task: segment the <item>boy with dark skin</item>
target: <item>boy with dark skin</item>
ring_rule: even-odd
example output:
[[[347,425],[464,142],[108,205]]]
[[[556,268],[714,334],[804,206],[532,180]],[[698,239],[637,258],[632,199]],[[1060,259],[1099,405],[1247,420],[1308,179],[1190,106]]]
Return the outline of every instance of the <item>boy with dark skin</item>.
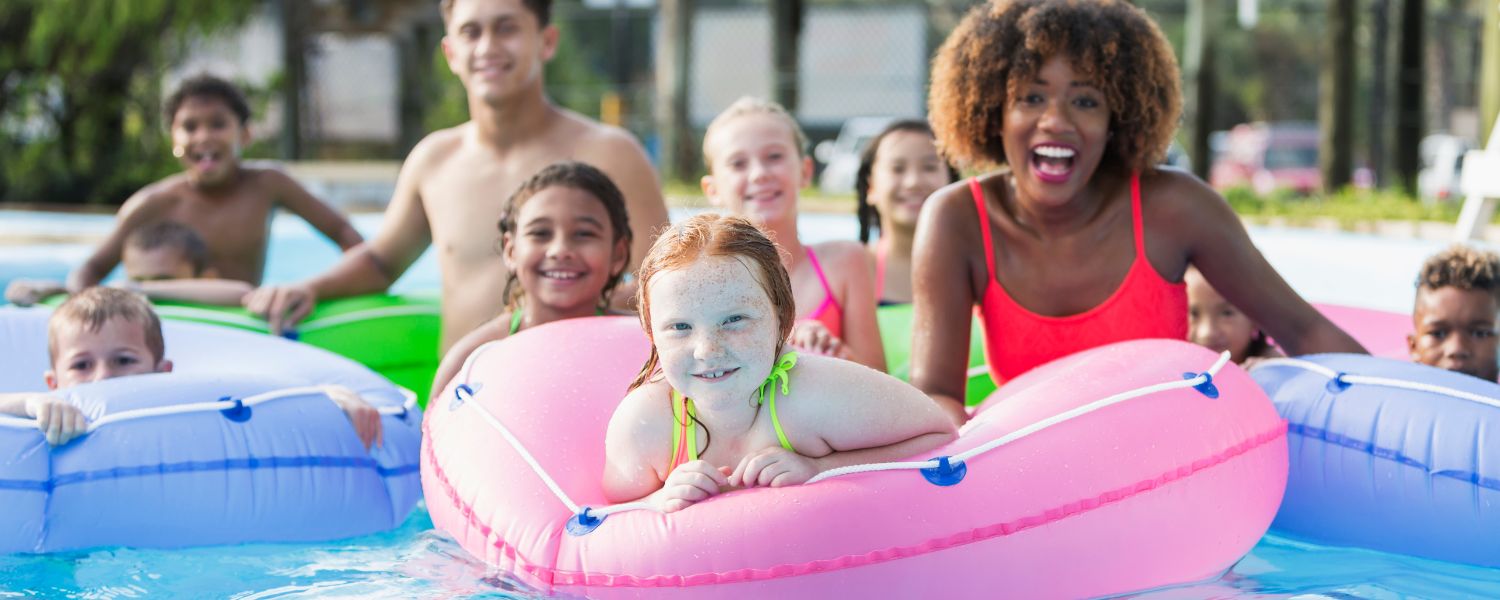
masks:
[[[1497,348],[1496,315],[1500,308],[1500,256],[1460,245],[1450,248],[1428,259],[1419,274],[1413,317],[1414,333],[1407,335],[1411,359],[1423,364],[1463,373],[1489,381],[1496,381],[1500,371],[1497,361]]]
[[[93,254],[68,276],[67,289],[76,292],[99,283],[120,262],[125,240],[135,230],[167,219],[192,228],[208,244],[208,264],[220,277],[256,285],[261,282],[270,233],[269,224],[273,208],[282,207],[301,217],[344,250],[359,244],[363,239],[346,218],[310,194],[286,173],[274,168],[239,161],[240,150],[249,143],[249,109],[242,95],[228,82],[204,74],[186,80],[167,102],[164,113],[170,124],[173,152],[185,170],[140,190],[121,207],[113,230]]]
[[[453,128],[433,132],[413,149],[403,166],[380,233],[323,274],[296,284],[258,289],[245,297],[246,308],[266,317],[276,331],[287,329],[306,316],[317,300],[378,292],[387,289],[430,245],[436,246],[442,279],[443,351],[469,331],[500,313],[508,272],[497,251],[499,235],[496,228],[503,203],[528,177],[553,163],[568,160],[587,163],[606,173],[624,192],[633,232],[632,258],[643,256],[668,217],[654,169],[637,141],[628,133],[555,106],[545,95],[542,69],[557,49],[558,29],[550,23],[550,0],[445,0],[441,4],[447,31],[441,45],[451,71],[465,84],[471,120]]]

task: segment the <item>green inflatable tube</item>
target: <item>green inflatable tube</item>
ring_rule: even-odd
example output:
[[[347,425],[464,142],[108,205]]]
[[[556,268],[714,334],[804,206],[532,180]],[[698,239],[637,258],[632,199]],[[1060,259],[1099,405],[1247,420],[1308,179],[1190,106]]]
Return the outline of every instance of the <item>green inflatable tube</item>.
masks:
[[[375,371],[398,385],[415,393],[424,409],[440,358],[439,349],[441,330],[440,306],[437,294],[404,294],[400,295],[370,295],[321,302],[297,327],[294,338],[301,342],[347,357]],[[227,307],[157,300],[154,304],[160,318],[229,327],[261,333],[269,333],[268,323],[239,307]],[[45,304],[56,306],[64,300],[65,295],[47,299]]]
[[[889,373],[905,381],[910,381],[910,346],[913,327],[913,313],[911,304],[881,306],[877,310],[877,322],[880,330]],[[970,341],[969,377],[966,386],[965,400],[968,405],[976,405],[984,401],[997,387],[989,375],[984,358],[982,330],[976,319],[972,326]]]

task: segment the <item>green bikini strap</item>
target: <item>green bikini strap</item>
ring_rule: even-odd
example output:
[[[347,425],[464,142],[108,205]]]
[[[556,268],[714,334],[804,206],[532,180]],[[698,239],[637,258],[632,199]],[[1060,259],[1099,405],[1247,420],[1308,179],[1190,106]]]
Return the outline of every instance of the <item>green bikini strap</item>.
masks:
[[[688,460],[697,460],[696,435],[696,427],[692,426],[683,427],[683,424],[688,422],[688,417],[691,413],[690,399],[685,399],[674,388],[671,392],[671,407],[674,420],[672,428],[672,446],[671,461],[675,461],[682,446],[682,430],[687,429],[687,441],[689,445]]]
[[[780,445],[788,451],[795,452],[780,423],[775,402],[777,393],[778,381],[781,395],[786,395],[790,393],[789,382],[789,372],[797,363],[797,352],[787,352],[777,360],[770,374],[760,389],[760,403],[767,405],[770,411],[772,423]]]

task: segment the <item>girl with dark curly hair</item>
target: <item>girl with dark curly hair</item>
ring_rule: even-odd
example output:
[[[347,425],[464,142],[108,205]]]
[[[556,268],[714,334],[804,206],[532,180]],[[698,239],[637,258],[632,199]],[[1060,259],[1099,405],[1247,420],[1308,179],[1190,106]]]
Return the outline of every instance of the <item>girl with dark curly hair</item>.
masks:
[[[931,126],[923,119],[903,119],[893,122],[871,141],[862,154],[855,184],[860,243],[869,243],[872,229],[879,231],[879,239],[868,247],[875,264],[875,295],[880,305],[905,304],[912,301],[911,276],[911,255],[919,213],[926,199],[934,192],[959,178],[957,171],[938,154]]]
[[[915,312],[911,380],[962,422],[970,307],[979,306],[990,375],[1000,384],[1046,362],[1088,348],[1131,338],[1187,338],[1187,301],[1182,279],[1187,266],[1195,264],[1228,301],[1242,308],[1290,353],[1363,352],[1363,348],[1299,297],[1256,250],[1237,217],[1221,197],[1191,174],[1155,168],[1168,147],[1181,107],[1177,65],[1168,41],[1144,12],[1121,0],[996,0],[973,8],[945,43],[934,61],[929,109],[941,150],[951,159],[970,166],[1000,166],[999,171],[945,188],[929,199],[917,231],[914,255]]]

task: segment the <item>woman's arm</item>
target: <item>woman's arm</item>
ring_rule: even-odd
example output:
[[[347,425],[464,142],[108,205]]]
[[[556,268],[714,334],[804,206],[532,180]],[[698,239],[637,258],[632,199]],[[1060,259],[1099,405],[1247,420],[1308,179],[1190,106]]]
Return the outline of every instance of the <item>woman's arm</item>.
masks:
[[[965,181],[940,189],[924,204],[915,237],[912,266],[914,299],[911,350],[911,383],[934,400],[957,424],[967,421],[964,403],[972,313],[982,288],[976,289],[974,263],[984,266],[983,248],[974,203]]]
[[[1168,233],[1165,237],[1183,240],[1189,262],[1200,270],[1208,282],[1229,302],[1240,309],[1276,340],[1277,344],[1293,355],[1327,352],[1368,353],[1363,347],[1299,296],[1275,270],[1253,244],[1241,221],[1221,196],[1200,181],[1185,174],[1164,172],[1152,193],[1154,203],[1162,203],[1148,213],[1167,228],[1147,228]]]

